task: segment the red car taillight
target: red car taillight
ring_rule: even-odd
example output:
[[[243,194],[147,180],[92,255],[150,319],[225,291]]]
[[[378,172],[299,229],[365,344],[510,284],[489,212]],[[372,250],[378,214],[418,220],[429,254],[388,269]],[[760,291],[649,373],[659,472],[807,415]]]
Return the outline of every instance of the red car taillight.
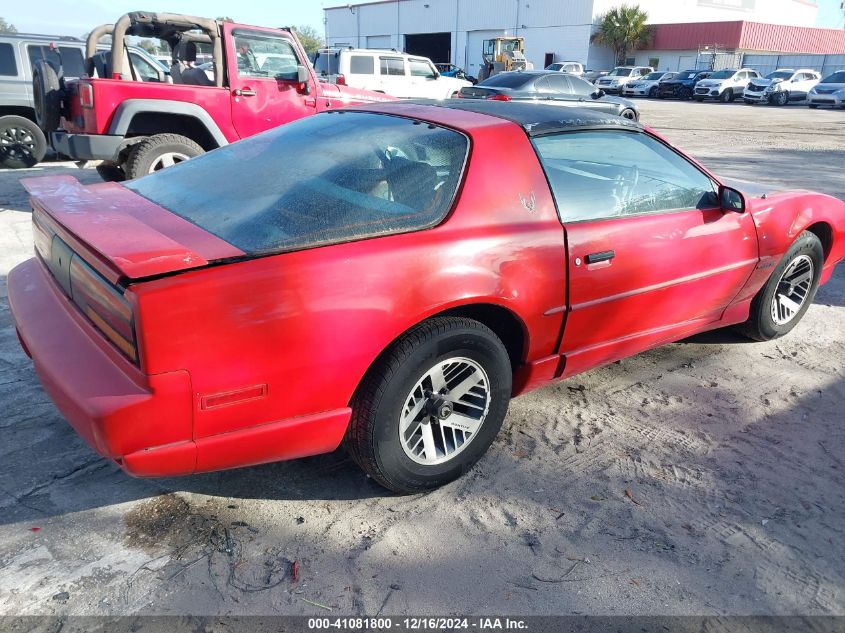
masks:
[[[497,94],[486,98],[488,99],[486,100],[505,101],[510,101],[513,99],[508,95],[501,94]]]
[[[94,107],[94,94],[92,85],[87,83],[78,83],[78,89],[79,100],[81,107],[90,109]]]
[[[338,74],[336,78],[336,84],[339,85],[347,85],[346,82],[345,76],[341,74]]]
[[[122,352],[133,362],[138,361],[137,346],[135,339],[132,308],[126,298],[88,266],[78,255],[74,254],[71,259],[70,268],[70,284],[72,300],[92,323]]]
[[[96,328],[116,347],[134,363],[138,362],[137,342],[135,337],[134,318],[131,305],[121,292],[96,272],[77,254],[46,224],[39,218],[39,214],[33,214],[33,234],[36,251],[52,274],[54,278],[63,291]]]

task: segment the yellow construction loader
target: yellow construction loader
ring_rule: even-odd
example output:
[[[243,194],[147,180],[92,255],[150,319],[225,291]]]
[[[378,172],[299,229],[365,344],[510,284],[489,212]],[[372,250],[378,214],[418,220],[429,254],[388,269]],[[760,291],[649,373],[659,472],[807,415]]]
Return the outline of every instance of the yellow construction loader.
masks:
[[[478,76],[479,81],[502,72],[517,70],[533,70],[533,64],[527,61],[524,54],[524,37],[498,37],[483,41],[482,57],[484,62]]]

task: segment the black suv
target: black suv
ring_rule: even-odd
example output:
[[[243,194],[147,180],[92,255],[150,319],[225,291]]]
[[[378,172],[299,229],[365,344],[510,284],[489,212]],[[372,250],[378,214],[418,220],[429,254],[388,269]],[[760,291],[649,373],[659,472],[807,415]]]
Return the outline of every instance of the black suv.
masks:
[[[692,98],[695,85],[699,80],[709,77],[713,71],[703,70],[691,69],[678,72],[674,78],[664,81],[659,81],[657,95],[660,98],[675,98],[688,100]]]

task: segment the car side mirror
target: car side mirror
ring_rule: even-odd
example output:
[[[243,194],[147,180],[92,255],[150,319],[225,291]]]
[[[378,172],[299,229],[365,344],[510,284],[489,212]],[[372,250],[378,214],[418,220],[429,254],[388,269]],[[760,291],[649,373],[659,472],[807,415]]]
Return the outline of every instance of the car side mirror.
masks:
[[[597,99],[602,98],[606,94],[604,90],[600,89],[595,91],[591,94],[591,95],[593,99]]]
[[[741,192],[735,189],[722,185],[724,186],[720,186],[719,192],[720,206],[723,211],[731,211],[739,213],[743,213],[745,210],[745,199]]]

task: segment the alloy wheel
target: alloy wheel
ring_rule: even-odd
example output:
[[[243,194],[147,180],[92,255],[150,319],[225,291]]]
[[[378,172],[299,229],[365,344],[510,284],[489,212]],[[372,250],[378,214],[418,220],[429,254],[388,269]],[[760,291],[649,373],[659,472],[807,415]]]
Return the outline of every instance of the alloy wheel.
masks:
[[[160,170],[188,160],[191,158],[184,153],[176,152],[167,152],[156,158],[150,166],[148,173],[153,173]]]
[[[12,125],[0,128],[0,153],[15,158],[24,158],[33,154],[36,147],[36,141],[32,133],[28,130],[22,127]]]
[[[400,443],[407,457],[417,463],[429,466],[441,464],[451,460],[466,449],[477,435],[488,414],[491,402],[490,381],[485,371],[477,362],[465,357],[454,357],[437,363],[424,374],[414,386],[405,401],[399,421]]]
[[[772,299],[771,310],[771,317],[775,324],[784,325],[793,320],[800,311],[807,299],[813,284],[814,274],[814,265],[812,259],[806,255],[799,255],[786,268],[778,283],[777,288]]]

